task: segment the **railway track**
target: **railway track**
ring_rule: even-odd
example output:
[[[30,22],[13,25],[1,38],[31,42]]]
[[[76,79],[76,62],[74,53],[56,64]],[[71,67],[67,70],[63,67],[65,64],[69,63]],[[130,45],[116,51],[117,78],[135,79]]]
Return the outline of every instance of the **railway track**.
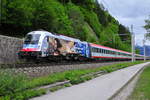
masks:
[[[65,62],[58,62],[44,63],[37,63],[39,64],[33,63],[21,63],[7,64],[0,64],[0,68],[4,69],[11,68],[23,68],[36,67],[40,67],[55,66],[70,65],[74,65],[89,64],[94,64],[101,63],[99,64],[103,66],[104,65],[108,65],[116,63],[124,62],[128,62],[126,61],[112,61],[114,62],[110,61],[106,61],[104,62],[100,61],[96,61],[82,62],[78,61],[74,62],[69,62],[65,61],[67,62],[63,61]]]

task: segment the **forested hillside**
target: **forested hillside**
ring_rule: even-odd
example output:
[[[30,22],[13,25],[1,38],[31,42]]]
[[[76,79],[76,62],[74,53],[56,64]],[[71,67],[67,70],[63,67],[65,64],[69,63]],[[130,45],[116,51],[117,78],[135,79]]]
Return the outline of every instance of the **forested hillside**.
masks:
[[[82,40],[94,43],[96,43],[115,48],[123,50],[130,51],[131,45],[130,47],[131,38],[129,30],[122,25],[109,14],[105,9],[101,3],[100,5],[97,1],[93,0],[2,0],[1,9],[1,34],[6,35],[20,37],[24,37],[26,33],[27,33],[34,30],[41,29],[42,29],[59,34],[63,34],[69,36]],[[125,36],[126,35],[120,36],[118,35],[120,34],[128,34]]]

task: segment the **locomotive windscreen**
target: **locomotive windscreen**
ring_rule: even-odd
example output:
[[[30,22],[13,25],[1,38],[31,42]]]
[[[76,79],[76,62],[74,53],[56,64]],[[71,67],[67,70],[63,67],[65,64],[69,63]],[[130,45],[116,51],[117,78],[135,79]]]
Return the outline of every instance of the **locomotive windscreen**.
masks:
[[[24,44],[38,44],[40,38],[40,34],[28,34],[25,38]]]

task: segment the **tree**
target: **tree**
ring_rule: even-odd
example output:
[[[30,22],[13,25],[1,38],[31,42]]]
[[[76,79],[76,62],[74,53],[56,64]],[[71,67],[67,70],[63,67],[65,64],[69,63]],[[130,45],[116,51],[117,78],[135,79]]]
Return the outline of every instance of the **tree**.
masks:
[[[103,5],[104,4],[99,4],[98,0],[96,0],[95,6],[96,4],[96,6],[94,10],[98,17],[100,23],[106,27],[109,23],[107,18],[106,15],[107,17],[105,9]]]
[[[144,27],[147,31],[146,37],[149,39],[150,39],[150,16],[149,14],[149,19],[145,20],[146,25]]]
[[[2,0],[2,7],[1,11],[2,9],[1,24],[2,24],[1,29],[2,32],[6,34],[4,35],[12,35],[19,36],[24,35],[20,33],[24,33],[28,31],[28,29],[26,28],[28,28],[32,25],[31,21],[33,17],[33,16],[32,12],[33,14],[34,9],[31,4],[29,0],[22,0],[24,1],[18,0]],[[13,32],[14,34],[10,33]]]
[[[128,40],[129,45],[131,42],[131,34],[128,28],[124,26],[121,24],[119,24],[119,29],[118,34],[119,34],[122,41],[127,41]]]

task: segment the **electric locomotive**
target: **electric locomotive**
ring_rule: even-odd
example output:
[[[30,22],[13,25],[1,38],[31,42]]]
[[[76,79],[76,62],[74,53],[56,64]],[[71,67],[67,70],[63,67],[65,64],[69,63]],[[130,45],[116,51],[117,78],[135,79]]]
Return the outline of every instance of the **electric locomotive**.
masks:
[[[35,31],[28,33],[25,38],[24,42],[23,47],[18,54],[19,54],[19,58],[26,59],[34,59],[47,58],[52,60],[53,59],[58,59],[60,58],[70,60],[75,60],[83,58],[90,58],[90,53],[89,44],[86,42],[81,41],[78,39],[77,39],[62,35],[58,35],[45,31]]]

